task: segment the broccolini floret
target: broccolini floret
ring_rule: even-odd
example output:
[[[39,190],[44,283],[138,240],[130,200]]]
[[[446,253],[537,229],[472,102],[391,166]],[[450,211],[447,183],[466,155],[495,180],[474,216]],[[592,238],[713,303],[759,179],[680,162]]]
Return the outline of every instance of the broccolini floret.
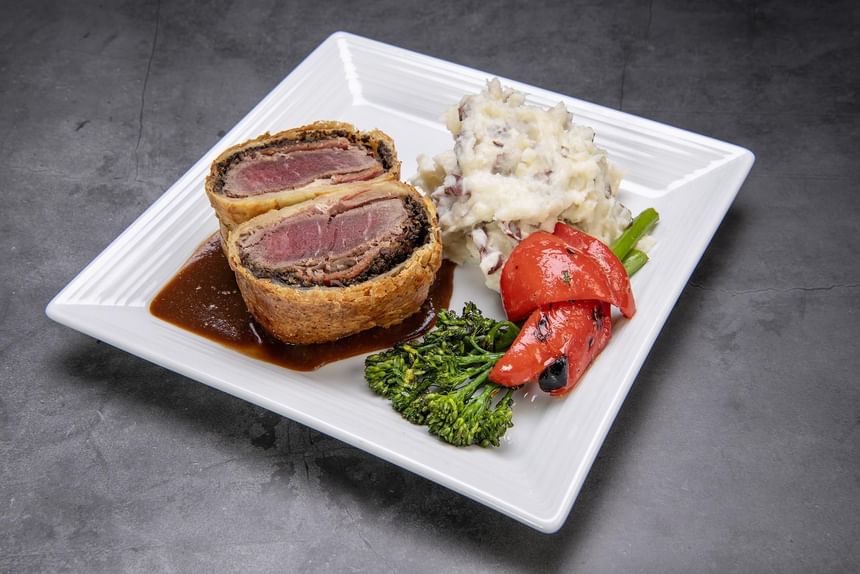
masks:
[[[513,323],[484,317],[476,305],[470,302],[464,306],[462,314],[446,310],[438,311],[435,327],[420,340],[401,343],[391,349],[368,356],[365,362],[365,377],[372,390],[390,400],[393,408],[412,423],[427,425],[430,432],[447,442],[459,446],[477,444],[485,447],[499,446],[501,438],[512,425],[512,389],[499,386],[488,379],[488,374],[516,337],[519,328]]]

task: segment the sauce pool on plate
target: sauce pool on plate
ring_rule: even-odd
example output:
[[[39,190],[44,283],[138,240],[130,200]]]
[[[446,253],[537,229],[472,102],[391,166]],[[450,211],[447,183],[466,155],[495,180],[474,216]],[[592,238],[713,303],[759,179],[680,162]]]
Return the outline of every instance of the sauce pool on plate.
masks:
[[[310,345],[290,345],[277,340],[262,329],[252,318],[241,296],[233,273],[221,249],[217,232],[203,243],[185,264],[155,297],[150,305],[150,312],[156,317],[252,357],[299,371],[311,371],[333,361],[390,347],[399,342],[420,336],[433,326],[437,309],[448,307],[452,291],[455,264],[445,260],[430,290],[430,294],[420,310],[400,324],[387,328],[374,328],[333,342]]]

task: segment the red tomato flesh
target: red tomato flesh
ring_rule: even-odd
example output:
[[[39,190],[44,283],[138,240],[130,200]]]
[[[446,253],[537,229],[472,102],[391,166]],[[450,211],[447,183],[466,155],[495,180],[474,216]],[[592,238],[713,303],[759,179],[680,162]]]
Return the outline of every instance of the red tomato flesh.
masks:
[[[567,393],[574,387],[595,357],[603,350],[611,337],[610,307],[608,303],[590,300],[553,303],[538,308],[528,318],[514,342],[505,354],[495,365],[489,376],[490,380],[504,386],[513,387],[537,381],[543,371],[558,359],[564,357],[568,360],[567,379],[565,385],[550,392],[551,396],[559,396]]]
[[[595,300],[608,302],[619,306],[606,275],[598,262],[589,255],[571,247],[561,238],[544,231],[537,231],[528,236],[513,250],[502,271],[500,286],[503,305],[509,320],[519,321],[525,318],[541,305],[571,300]]]
[[[598,239],[566,224],[560,222],[555,225],[553,234],[561,239],[572,248],[591,257],[600,267],[609,283],[614,303],[625,317],[630,318],[635,314],[636,307],[628,275],[622,263],[609,246]]]

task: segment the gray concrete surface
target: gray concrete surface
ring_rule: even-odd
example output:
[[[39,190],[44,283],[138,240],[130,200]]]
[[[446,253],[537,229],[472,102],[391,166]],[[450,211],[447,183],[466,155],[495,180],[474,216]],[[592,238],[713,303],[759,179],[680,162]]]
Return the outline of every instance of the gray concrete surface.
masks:
[[[858,3],[700,2],[432,3],[93,1],[61,2],[3,2],[0,49],[0,572],[856,572],[860,567],[860,432],[860,326],[860,192]],[[49,300],[322,40],[336,30],[346,30],[744,145],[757,153],[757,163],[680,299],[625,403],[564,528],[546,536],[363,452],[53,323],[42,312]]]

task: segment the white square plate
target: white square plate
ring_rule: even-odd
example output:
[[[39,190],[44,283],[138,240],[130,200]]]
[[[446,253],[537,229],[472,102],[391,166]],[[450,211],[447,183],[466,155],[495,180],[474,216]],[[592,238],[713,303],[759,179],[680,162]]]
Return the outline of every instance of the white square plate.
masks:
[[[274,132],[321,119],[345,120],[364,130],[379,128],[395,138],[405,180],[416,173],[416,158],[421,152],[433,155],[451,147],[452,141],[439,116],[464,94],[481,91],[490,75],[345,33],[330,36],[118,238],[55,297],[46,309],[50,318],[172,370],[307,425],[457,491],[544,532],[555,532],[565,521],[607,431],[664,322],[751,167],[754,157],[746,149],[502,78],[503,84],[528,93],[530,103],[548,106],[563,101],[573,113],[575,122],[596,128],[598,142],[625,173],[620,198],[635,213],[651,205],[662,214],[651,261],[632,281],[639,313],[632,320],[619,322],[610,344],[572,393],[560,400],[518,392],[513,426],[499,449],[453,448],[400,418],[383,399],[371,393],[363,379],[363,357],[344,360],[310,373],[295,372],[245,356],[152,317],[147,305],[204,239],[216,230],[216,220],[202,189],[211,160],[224,148],[267,131]],[[451,306],[458,311],[471,299],[488,315],[502,317],[498,296],[484,287],[476,272],[458,268]]]

